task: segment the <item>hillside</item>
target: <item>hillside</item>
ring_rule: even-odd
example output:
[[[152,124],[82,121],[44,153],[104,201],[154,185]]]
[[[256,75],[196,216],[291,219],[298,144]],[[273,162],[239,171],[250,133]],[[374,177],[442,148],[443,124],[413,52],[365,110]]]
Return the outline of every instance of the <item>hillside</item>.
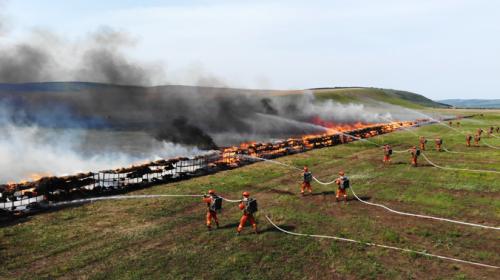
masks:
[[[423,251],[446,256],[500,266],[498,235],[495,231],[398,215],[359,202],[351,198],[348,204],[334,202],[334,187],[313,183],[314,195],[299,196],[300,172],[276,164],[258,163],[252,165],[190,180],[152,187],[132,194],[202,194],[212,187],[227,198],[238,199],[242,191],[250,191],[259,202],[258,222],[261,234],[253,235],[247,227],[241,236],[236,236],[236,229],[241,214],[235,204],[225,203],[223,212],[219,216],[222,228],[209,232],[205,228],[205,207],[200,198],[164,198],[137,200],[102,201],[41,214],[0,227],[0,258],[9,261],[0,266],[0,278],[133,279],[279,279],[283,278],[300,279],[428,279],[431,274],[433,279],[496,279],[497,269],[484,268],[406,253],[331,240],[293,236],[282,233],[266,222],[264,215],[270,215],[279,226],[293,232],[328,235]],[[500,187],[497,174],[442,171],[421,160],[421,167],[410,168],[408,153],[395,153],[391,165],[383,166],[381,149],[367,142],[355,142],[281,158],[280,162],[300,167],[307,164],[315,176],[325,181],[332,180],[340,168],[351,178],[352,187],[363,199],[399,210],[496,226],[500,225]],[[413,132],[430,138],[441,136],[447,149],[464,154],[438,152],[428,149],[427,156],[439,165],[459,168],[500,170],[500,151],[483,146],[476,148],[465,148],[462,134],[438,125],[419,127]],[[418,137],[406,130],[369,139],[377,143],[392,143],[394,150],[403,150],[416,143]],[[472,131],[500,121],[500,114],[485,113],[485,117],[462,121],[462,131]],[[490,145],[500,146],[500,138],[484,138]]]
[[[458,108],[500,108],[500,99],[447,99],[445,100],[440,100],[439,102],[451,105]]]
[[[301,90],[291,91],[244,89],[188,86],[176,85],[170,85],[150,87],[129,86],[105,84],[82,82],[49,82],[45,83],[0,84],[0,100],[3,98],[36,93],[41,94],[61,94],[74,95],[79,93],[96,94],[120,94],[121,97],[126,98],[131,95],[144,94],[156,96],[173,92],[178,92],[182,94],[191,94],[195,92],[210,96],[224,94],[241,94],[246,93],[264,95],[285,96],[291,94],[299,94],[305,92]],[[406,91],[388,89],[353,87],[347,88],[321,88],[311,89],[319,99],[331,99],[342,103],[349,102],[357,102],[364,103],[372,101],[384,102],[396,105],[413,108],[429,107],[442,108],[450,107],[449,105],[436,102],[418,94]]]
[[[404,107],[417,109],[425,107],[442,108],[447,108],[451,106],[433,101],[421,95],[411,92],[388,89],[353,87],[348,88],[328,88],[312,89],[317,97],[321,99],[331,99],[342,103],[355,102],[366,103],[383,102]]]

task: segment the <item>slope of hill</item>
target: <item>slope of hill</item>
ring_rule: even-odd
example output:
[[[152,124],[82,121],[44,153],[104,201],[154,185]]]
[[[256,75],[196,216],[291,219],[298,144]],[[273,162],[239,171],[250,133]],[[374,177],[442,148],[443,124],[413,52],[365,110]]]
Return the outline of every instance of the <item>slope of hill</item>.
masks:
[[[500,99],[448,99],[444,100],[440,100],[439,102],[451,105],[455,107],[462,108],[500,108]]]
[[[288,91],[272,90],[238,89],[232,88],[202,87],[193,86],[171,85],[148,87],[115,85],[85,82],[48,82],[44,83],[0,84],[0,98],[10,94],[49,93],[62,93],[73,94],[79,92],[104,92],[108,94],[111,92],[118,93],[124,97],[131,92],[135,94],[145,93],[158,95],[163,93],[176,92],[187,94],[194,92],[198,92],[207,95],[247,93],[267,95],[265,94],[280,95],[299,94],[305,92],[301,90]],[[418,94],[406,91],[376,88],[352,87],[340,87],[338,88],[317,88],[311,89],[319,99],[331,99],[342,103],[351,102],[359,102],[363,103],[373,101],[378,101],[411,108],[431,107],[446,108],[452,107],[450,105],[437,102]]]
[[[383,102],[409,108],[415,108],[415,109],[424,107],[445,108],[451,107],[450,105],[439,103],[418,94],[410,92],[388,89],[373,88],[353,87],[347,88],[324,88],[312,89],[317,97],[323,99],[331,99],[342,103],[353,102],[359,102],[364,103],[369,102]]]

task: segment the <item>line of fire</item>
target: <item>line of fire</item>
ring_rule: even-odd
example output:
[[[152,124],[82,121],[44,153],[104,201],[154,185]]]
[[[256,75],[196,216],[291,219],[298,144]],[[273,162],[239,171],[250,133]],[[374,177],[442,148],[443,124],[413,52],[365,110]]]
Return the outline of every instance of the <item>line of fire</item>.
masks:
[[[319,135],[306,135],[299,138],[294,138],[268,143],[244,143],[239,146],[227,147],[194,158],[181,157],[170,159],[164,159],[119,169],[85,173],[62,177],[49,176],[30,182],[15,183],[0,185],[0,209],[6,210],[20,214],[27,212],[35,212],[43,209],[42,205],[51,202],[66,201],[86,197],[91,197],[118,194],[159,184],[172,182],[215,173],[219,171],[240,167],[255,162],[254,157],[270,159],[303,152],[315,149],[333,146],[392,132],[399,129],[427,124],[429,120],[421,119],[413,121],[394,122],[382,124],[357,124],[349,126],[338,126],[330,128],[326,133]]]

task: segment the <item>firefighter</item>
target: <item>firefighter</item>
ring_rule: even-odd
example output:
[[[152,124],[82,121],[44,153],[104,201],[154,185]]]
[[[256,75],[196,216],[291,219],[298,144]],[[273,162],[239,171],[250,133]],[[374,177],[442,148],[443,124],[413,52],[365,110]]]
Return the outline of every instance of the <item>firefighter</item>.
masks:
[[[441,151],[441,147],[443,143],[443,142],[442,138],[437,138],[436,137],[435,142],[436,151],[440,152]]]
[[[219,221],[217,215],[217,211],[220,211],[222,207],[222,198],[218,196],[215,192],[215,190],[208,190],[208,195],[204,195],[203,202],[207,203],[206,224],[207,228],[210,232],[211,229],[212,219],[214,220],[217,228],[219,228]]]
[[[457,127],[460,127],[460,122],[458,120],[456,123]]]
[[[477,147],[479,147],[479,142],[481,139],[480,135],[476,134],[475,133],[474,140],[474,145]]]
[[[427,142],[427,141],[424,136],[421,136],[419,139],[420,149],[423,151],[425,151],[425,145]]]
[[[452,127],[453,123],[452,121],[449,121],[449,126]]]
[[[411,165],[415,167],[417,167],[418,163],[417,162],[418,157],[420,154],[420,150],[415,146],[413,146],[413,147],[409,149],[409,151],[411,155]]]
[[[392,148],[389,144],[385,144],[383,147],[384,153],[384,157],[383,162],[386,163],[390,163],[391,159],[392,152]]]
[[[496,129],[496,133],[499,133],[500,131],[500,127],[497,126]]]
[[[254,232],[254,233],[258,233],[257,229],[257,225],[255,219],[253,215],[257,210],[257,202],[254,198],[250,198],[250,193],[248,192],[242,192],[243,198],[240,204],[239,205],[239,209],[243,211],[243,214],[240,220],[240,223],[237,229],[238,236],[245,225],[247,220],[249,221],[253,228]]]
[[[339,202],[339,200],[341,196],[344,198],[344,202],[347,203],[347,188],[351,187],[350,186],[348,177],[346,176],[345,175],[344,171],[339,171],[339,176],[336,180],[336,183],[338,186],[336,194],[336,202]]]
[[[480,128],[478,128],[477,131],[477,136],[478,134],[479,138],[484,130]]]
[[[492,135],[494,131],[494,127],[492,125],[489,129],[488,134],[489,137],[491,137],[491,135]]]
[[[308,167],[306,166],[304,166],[303,178],[303,182],[301,186],[301,194],[304,195],[306,188],[310,194],[312,193],[312,189],[311,185],[312,179],[313,178],[312,173],[308,171]]]
[[[469,134],[467,134],[466,139],[466,146],[468,147],[472,146],[471,145],[472,136]]]

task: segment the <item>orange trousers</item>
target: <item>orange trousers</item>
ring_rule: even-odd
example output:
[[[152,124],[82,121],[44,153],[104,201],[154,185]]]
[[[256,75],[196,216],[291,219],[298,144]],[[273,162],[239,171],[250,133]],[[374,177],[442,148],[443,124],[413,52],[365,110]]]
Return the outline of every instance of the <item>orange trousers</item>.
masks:
[[[337,201],[341,196],[346,200],[347,200],[347,194],[346,189],[341,189],[339,186],[337,189],[336,196]]]
[[[251,224],[254,230],[256,231],[257,229],[257,225],[255,221],[255,219],[252,214],[250,214],[244,213],[240,220],[240,223],[237,229],[238,232],[242,232],[241,231],[245,225],[247,221],[248,220]]]
[[[206,219],[206,223],[207,227],[211,227],[212,219],[214,220],[217,226],[219,225],[218,216],[217,218],[217,213],[214,211],[208,210],[210,211],[207,211]]]
[[[384,155],[384,157],[383,162],[386,163],[391,161],[390,156],[391,155]]]
[[[417,158],[416,157],[412,157],[411,163],[413,166],[417,166]]]
[[[466,141],[466,146],[469,147],[471,146],[471,142],[470,141]]]
[[[425,150],[425,144],[421,143],[420,144],[420,148],[421,150]]]
[[[437,144],[436,146],[436,150],[439,151],[441,151],[441,144]]]
[[[303,182],[301,186],[301,193],[303,194],[305,191],[307,189],[309,193],[312,193],[312,188],[310,183],[308,182]]]

